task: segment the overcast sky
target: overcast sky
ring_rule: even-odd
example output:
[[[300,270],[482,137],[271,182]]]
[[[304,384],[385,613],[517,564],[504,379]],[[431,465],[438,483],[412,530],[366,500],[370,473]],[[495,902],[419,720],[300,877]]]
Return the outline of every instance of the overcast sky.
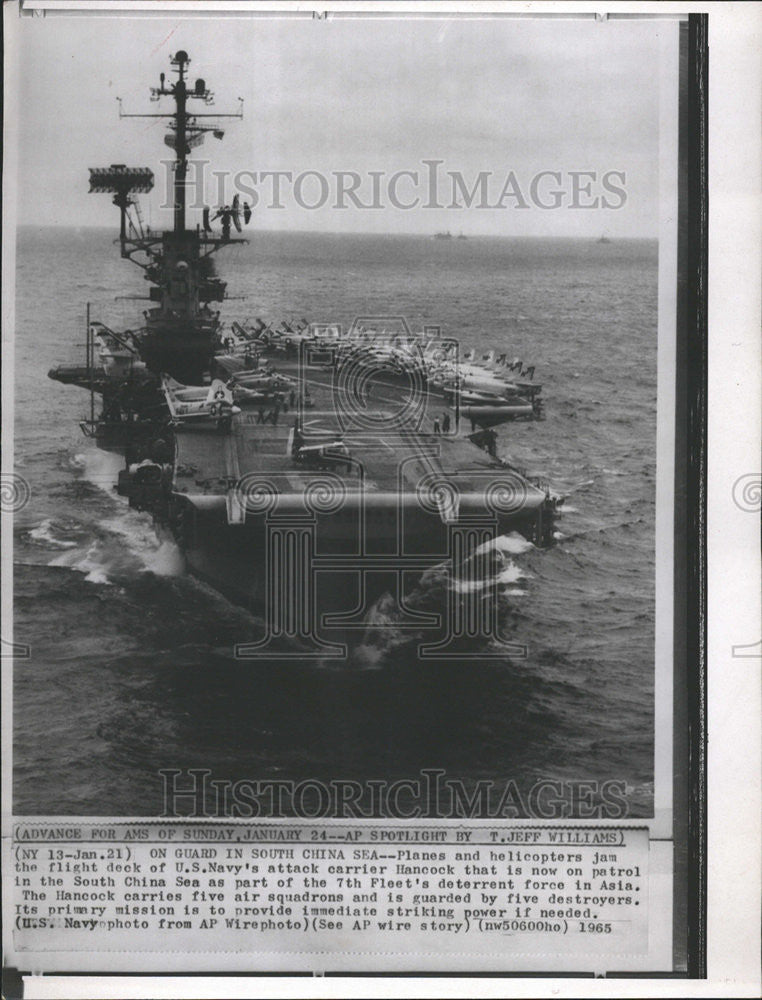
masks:
[[[330,191],[326,206],[311,211],[298,205],[292,184],[284,183],[283,209],[272,209],[272,180],[258,181],[254,225],[266,229],[430,233],[443,229],[470,234],[655,236],[657,232],[659,32],[675,31],[670,21],[468,18],[193,18],[55,17],[20,19],[21,57],[19,219],[22,223],[69,225],[115,225],[117,213],[105,195],[88,195],[88,167],[116,163],[153,168],[158,188],[145,202],[153,226],[170,225],[170,214],[159,211],[164,170],[158,163],[172,154],[163,141],[165,129],[156,119],[119,121],[115,97],[123,97],[125,112],[154,112],[169,105],[150,103],[148,89],[163,70],[171,80],[169,56],[182,47],[191,55],[190,78],[203,77],[216,95],[214,108],[194,104],[198,111],[235,111],[238,97],[244,98],[244,121],[229,123],[222,143],[210,137],[194,155],[211,159],[211,170],[322,172]],[[395,171],[416,171],[419,179],[401,177],[396,192],[398,202],[430,201],[426,160],[441,160],[438,202],[448,206],[453,200],[448,171],[460,172],[470,189],[482,171],[488,171],[487,204],[494,205],[513,171],[503,208],[396,208],[390,203],[389,178]],[[356,194],[366,204],[373,201],[371,171],[384,171],[380,189],[381,209],[336,208],[335,171],[355,171],[362,180]],[[623,198],[602,188],[602,175],[615,170],[609,182],[627,193],[623,208],[574,208],[571,171],[590,171],[575,199],[582,205],[604,196],[613,207]],[[313,177],[301,187],[301,200],[313,205],[325,194]],[[539,170],[561,173],[561,184],[548,175],[531,187]],[[548,205],[562,198],[562,208],[541,209],[534,198]],[[204,199],[217,203],[211,178]],[[232,179],[224,198],[233,197]]]

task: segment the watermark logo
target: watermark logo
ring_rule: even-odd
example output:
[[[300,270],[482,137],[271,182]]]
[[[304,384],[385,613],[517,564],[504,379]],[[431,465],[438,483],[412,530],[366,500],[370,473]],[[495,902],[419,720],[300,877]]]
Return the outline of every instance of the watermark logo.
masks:
[[[754,643],[733,645],[732,650],[732,654],[734,658],[741,658],[758,659],[762,658],[762,639]]]
[[[759,511],[762,498],[762,474],[758,473],[743,474],[734,482],[732,492],[733,501],[738,508],[745,512],[755,513]]]
[[[739,510],[750,513],[759,513],[762,500],[762,473],[747,473],[737,478],[732,487],[732,498],[734,503]],[[732,654],[733,658],[754,659],[762,659],[762,641],[748,644],[737,644],[732,646]]]
[[[0,658],[15,659],[27,659],[31,658],[31,646],[24,643],[12,642],[0,636]]]
[[[211,205],[229,206],[236,195],[251,209],[303,211],[310,212],[328,209],[341,212],[390,210],[400,212],[416,211],[511,210],[527,211],[578,210],[620,210],[628,203],[626,171],[619,169],[560,169],[549,167],[524,176],[511,169],[467,171],[449,165],[442,159],[431,156],[398,170],[353,169],[327,170],[318,168],[267,170],[244,169],[235,172],[210,169],[210,161],[202,158],[189,161],[185,183],[187,206],[198,211]],[[174,160],[163,160],[163,208],[170,209],[174,206]]]
[[[22,476],[16,473],[1,473],[0,478],[0,512],[16,514],[26,506],[31,498],[31,488],[29,482]]]
[[[357,819],[539,819],[625,819],[629,813],[628,784],[623,780],[562,780],[540,779],[527,786],[512,780],[483,779],[472,783],[449,775],[443,768],[426,768],[411,777],[399,779],[341,779],[325,780],[309,776],[298,780],[244,778],[236,780],[214,778],[209,768],[163,769],[158,772],[162,784],[163,818]]]

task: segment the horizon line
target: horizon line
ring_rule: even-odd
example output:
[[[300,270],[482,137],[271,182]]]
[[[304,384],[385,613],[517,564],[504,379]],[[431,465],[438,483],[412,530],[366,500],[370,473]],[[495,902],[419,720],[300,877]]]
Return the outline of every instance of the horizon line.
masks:
[[[434,239],[438,234],[434,232],[408,232],[390,231],[378,232],[363,230],[279,229],[250,229],[252,237],[258,234],[275,234],[357,236],[379,237],[385,236]],[[507,234],[485,233],[459,233],[450,235],[456,243],[461,235],[467,239],[538,239],[601,240],[600,234],[529,234],[515,233]],[[115,242],[119,241],[118,230],[112,225],[61,223],[46,223],[18,222],[15,229],[82,229],[103,231],[107,230],[116,232]],[[612,242],[627,240],[640,241],[658,241],[658,234],[640,235],[621,235],[605,234],[606,240]],[[151,229],[155,233],[171,232],[171,229]],[[247,234],[235,234],[245,239]]]

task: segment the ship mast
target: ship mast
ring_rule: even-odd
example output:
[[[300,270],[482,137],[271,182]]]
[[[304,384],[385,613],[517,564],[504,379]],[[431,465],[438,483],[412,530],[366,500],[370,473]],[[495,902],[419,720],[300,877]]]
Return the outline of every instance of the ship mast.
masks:
[[[186,185],[189,153],[193,147],[201,143],[206,133],[211,132],[218,138],[223,138],[223,130],[213,123],[202,124],[199,119],[243,118],[243,100],[239,98],[239,110],[234,113],[216,113],[206,114],[188,110],[188,101],[200,100],[209,105],[214,103],[214,95],[207,88],[204,79],[197,79],[193,87],[189,88],[186,80],[187,68],[191,61],[186,51],[180,49],[170,60],[178,79],[173,83],[167,83],[164,72],[160,74],[160,86],[151,88],[151,100],[158,101],[163,97],[172,97],[175,104],[174,111],[161,113],[133,114],[123,113],[120,99],[120,118],[163,118],[169,120],[169,132],[164,139],[175,151],[173,192],[174,196],[174,231],[177,235],[186,231]]]
[[[185,79],[186,68],[190,61],[185,51],[179,50],[171,61],[177,68],[178,81],[167,89],[164,74],[160,74],[160,87],[151,90],[156,99],[162,96],[172,96],[175,101],[174,123],[176,156],[174,168],[174,233],[185,232],[185,222],[186,184],[189,148],[186,143],[187,107],[188,94]],[[210,96],[203,86],[203,81],[197,81],[197,87],[191,96],[200,97],[208,101]],[[200,93],[198,83],[202,84]]]
[[[152,372],[169,374],[187,384],[198,384],[208,370],[219,330],[219,315],[209,304],[224,301],[226,285],[204,260],[223,246],[247,241],[230,235],[231,223],[240,234],[242,214],[244,224],[252,218],[248,203],[241,208],[237,192],[230,205],[217,206],[216,212],[204,205],[203,227],[186,228],[186,187],[190,151],[201,144],[209,132],[219,140],[225,135],[220,119],[243,118],[242,99],[236,113],[196,113],[192,102],[212,104],[214,99],[203,78],[188,82],[189,55],[181,49],[170,60],[177,78],[170,83],[161,72],[159,86],[151,88],[151,101],[171,98],[174,107],[154,113],[125,113],[119,100],[119,118],[163,119],[168,126],[163,140],[173,151],[173,228],[158,233],[143,225],[135,194],[153,189],[154,175],[148,168],[131,168],[122,164],[90,169],[90,191],[114,193],[113,201],[120,209],[121,221],[120,230],[121,256],[141,267],[151,287],[147,298],[155,305],[144,311],[145,327],[133,332],[139,343],[141,358]],[[220,218],[221,232],[213,232],[212,222]]]

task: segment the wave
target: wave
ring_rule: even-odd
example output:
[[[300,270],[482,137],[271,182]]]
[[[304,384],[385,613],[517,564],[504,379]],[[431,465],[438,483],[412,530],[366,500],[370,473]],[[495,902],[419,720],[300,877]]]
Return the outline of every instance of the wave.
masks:
[[[85,574],[85,578],[87,582],[107,585],[112,583],[108,573],[108,560],[104,560],[102,548],[98,542],[94,542],[84,553],[80,551],[67,553],[52,560],[48,565],[56,567],[66,567]]]
[[[593,535],[602,534],[618,530],[624,530],[645,522],[645,518],[641,517],[637,517],[632,519],[606,525],[602,525],[571,533],[563,537],[568,541],[586,537]]]
[[[180,549],[172,539],[157,532],[150,515],[131,511],[123,515],[101,521],[99,526],[109,534],[123,539],[131,552],[143,561],[144,569],[160,576],[175,576],[184,572],[184,561]]]
[[[80,525],[79,535],[87,529],[87,540],[66,538],[55,521],[45,520],[30,536],[33,540],[69,550],[53,559],[48,565],[69,568],[84,574],[89,583],[108,584],[144,573],[152,573],[159,576],[176,576],[184,571],[184,560],[178,546],[168,537],[158,534],[150,515],[133,511],[113,491],[124,459],[116,454],[95,449],[73,454],[65,450],[59,454],[59,467],[74,474],[76,482],[87,481],[114,500],[108,516],[94,522],[86,529]]]
[[[117,480],[119,471],[124,467],[124,461],[122,457],[113,453],[94,449],[68,457],[68,463],[71,470],[79,473],[93,484],[113,496],[113,488]]]
[[[157,534],[149,515],[128,511],[122,515],[100,521],[97,527],[97,536],[84,547],[61,554],[50,562],[51,566],[66,567],[85,574],[88,582],[106,584],[148,572],[161,576],[175,576],[184,572],[184,560],[179,549],[173,540]]]
[[[28,532],[28,538],[38,543],[57,548],[76,548],[78,544],[77,541],[60,538],[57,533],[63,529],[50,518],[46,518],[35,528]]]
[[[351,665],[358,670],[379,670],[397,660],[408,643],[413,648],[426,637],[423,629],[418,629],[408,613],[429,612],[441,609],[451,599],[448,595],[480,594],[477,600],[501,600],[509,596],[527,597],[529,591],[517,585],[530,574],[512,558],[533,551],[535,546],[517,532],[485,541],[461,566],[453,567],[445,561],[428,569],[422,574],[415,590],[406,597],[406,609],[401,607],[388,592],[378,598],[366,616],[366,628],[361,641],[351,650]]]
[[[501,535],[484,543],[476,549],[474,554],[476,555],[492,551],[518,555],[529,551],[535,548],[534,544],[517,532],[512,532],[506,535]]]
[[[524,578],[526,574],[524,572],[519,566],[509,561],[509,563],[503,571],[498,575],[496,583],[497,582],[504,585],[506,584],[515,583]]]
[[[584,489],[595,484],[595,479],[591,477],[591,479],[583,481],[568,488],[563,491],[567,496]]]
[[[409,628],[403,628],[404,613],[390,593],[386,592],[377,599],[366,616],[366,628],[361,642],[350,650],[350,662],[353,669],[367,670],[382,669],[390,652],[400,646],[411,638]]]

